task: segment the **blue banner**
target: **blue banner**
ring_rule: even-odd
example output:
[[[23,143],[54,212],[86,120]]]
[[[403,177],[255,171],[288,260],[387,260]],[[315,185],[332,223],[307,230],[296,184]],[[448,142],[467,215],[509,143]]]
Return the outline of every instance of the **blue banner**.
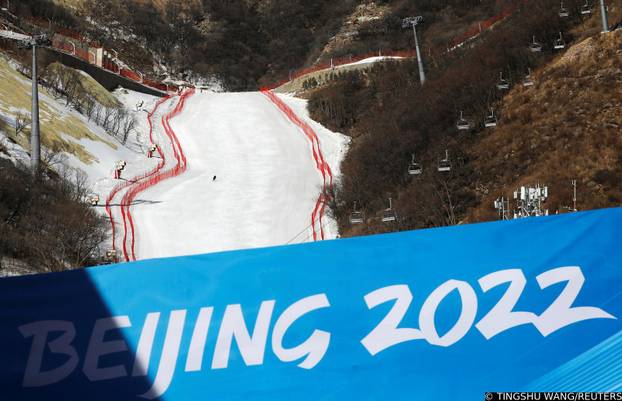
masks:
[[[209,400],[479,400],[489,391],[622,391],[622,208],[322,242],[318,243],[146,261],[69,272],[0,280],[0,400],[157,400],[184,401]]]

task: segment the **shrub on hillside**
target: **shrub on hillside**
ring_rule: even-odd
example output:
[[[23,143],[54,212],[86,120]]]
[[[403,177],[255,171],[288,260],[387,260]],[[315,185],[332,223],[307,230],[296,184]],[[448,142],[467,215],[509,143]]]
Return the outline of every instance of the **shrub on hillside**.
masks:
[[[107,227],[103,218],[84,202],[87,192],[84,178],[68,171],[64,177],[58,176],[52,179],[33,180],[29,173],[0,158],[0,269],[4,256],[24,261],[36,271],[42,272],[59,271],[95,264],[99,259],[99,246],[107,236]]]
[[[403,229],[452,224],[462,221],[470,208],[476,205],[480,196],[476,189],[479,177],[465,153],[468,144],[476,140],[473,135],[487,135],[481,124],[491,108],[496,109],[504,93],[496,88],[500,73],[513,84],[520,84],[528,68],[535,69],[553,57],[552,41],[561,30],[568,42],[571,38],[567,28],[580,21],[578,16],[566,22],[557,16],[559,3],[553,0],[529,0],[507,21],[486,34],[472,46],[442,55],[435,64],[427,63],[427,83],[420,86],[417,64],[414,60],[376,65],[364,75],[360,73],[338,76],[333,85],[315,90],[310,96],[309,107],[313,117],[330,127],[351,134],[355,140],[342,167],[343,177],[336,191],[336,214],[342,230],[347,233],[350,228],[347,217],[354,201],[371,216],[377,216],[386,206],[388,196],[392,194],[401,222],[389,229]],[[439,173],[436,169],[439,159],[443,157],[445,149],[449,150],[452,167],[451,173]],[[461,110],[470,121],[473,128],[466,133],[459,133],[454,126]],[[407,169],[412,156],[424,166],[424,173],[419,176],[408,176]],[[542,54],[531,54],[527,48],[534,34],[546,46]],[[510,118],[527,124],[532,118],[530,110],[513,111]],[[428,7],[446,7],[449,2],[436,3]],[[380,226],[373,231],[384,231],[388,227]],[[501,123],[507,117],[498,114]]]

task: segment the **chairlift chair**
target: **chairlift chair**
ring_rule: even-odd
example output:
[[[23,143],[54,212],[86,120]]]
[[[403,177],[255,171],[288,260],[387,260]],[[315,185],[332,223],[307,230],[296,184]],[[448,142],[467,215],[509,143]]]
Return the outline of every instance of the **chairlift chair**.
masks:
[[[389,198],[389,207],[383,211],[381,221],[385,223],[396,221],[396,214],[392,207],[392,200],[393,199]]]
[[[536,41],[536,38],[534,34],[533,39],[533,40],[529,47],[529,50],[534,53],[539,52],[541,52],[543,48],[542,44]]]
[[[484,126],[487,128],[492,128],[497,126],[497,118],[495,114],[493,109],[491,107],[491,111],[490,115],[487,116],[484,121]]]
[[[556,39],[553,46],[555,50],[557,50],[564,49],[565,47],[565,41],[564,41],[562,33],[560,31],[559,36],[560,37]]]
[[[448,150],[445,150],[445,158],[440,160],[439,159],[438,167],[438,171],[441,172],[449,172],[451,169],[451,163],[449,159],[448,152]]]
[[[470,128],[470,124],[467,120],[463,118],[463,113],[461,110],[460,115],[460,116],[456,124],[457,129],[460,130],[469,130]]]
[[[507,80],[503,78],[503,72],[500,72],[500,78],[497,84],[497,88],[500,90],[508,90],[510,86],[509,82]]]
[[[411,162],[409,165],[408,170],[408,174],[411,175],[420,175],[422,172],[422,168],[421,164],[415,161],[415,157],[413,153]]]
[[[353,211],[350,213],[349,220],[351,224],[359,224],[364,223],[364,216],[362,212],[357,210],[356,206],[356,202],[354,202],[354,204]]]
[[[591,15],[592,13],[592,7],[590,3],[589,5],[589,0],[586,0],[585,4],[581,7],[581,14],[584,15]]]
[[[561,18],[565,18],[569,16],[569,10],[565,7],[563,2],[561,2],[560,7],[558,14]]]
[[[534,86],[535,85],[535,81],[533,79],[531,75],[531,71],[529,68],[527,74],[523,80],[523,86],[526,87]]]

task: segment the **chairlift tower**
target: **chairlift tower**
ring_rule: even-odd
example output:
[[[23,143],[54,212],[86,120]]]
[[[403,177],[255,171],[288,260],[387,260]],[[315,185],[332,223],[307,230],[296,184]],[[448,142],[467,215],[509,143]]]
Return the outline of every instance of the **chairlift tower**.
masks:
[[[402,23],[402,27],[405,28],[412,26],[413,31],[414,35],[416,52],[418,64],[419,73],[420,77],[420,83],[423,85],[426,79],[423,62],[420,50],[419,45],[417,34],[416,27],[419,23],[423,22],[423,16],[417,16],[415,17],[408,17],[403,19]]]
[[[571,184],[573,187],[573,211],[576,212],[577,212],[577,181],[572,179]]]
[[[514,219],[536,216],[544,216],[548,215],[548,210],[543,208],[543,204],[548,197],[548,187],[538,184],[536,185],[527,187],[523,186],[514,192],[514,198],[516,202],[516,209],[514,213]]]
[[[32,48],[32,65],[31,69],[32,75],[32,100],[31,123],[31,169],[33,175],[38,175],[40,166],[40,140],[39,117],[38,79],[37,66],[37,47],[44,45],[49,40],[47,35],[41,35],[29,36],[10,31],[0,30],[0,37],[19,41],[19,46],[23,48]]]

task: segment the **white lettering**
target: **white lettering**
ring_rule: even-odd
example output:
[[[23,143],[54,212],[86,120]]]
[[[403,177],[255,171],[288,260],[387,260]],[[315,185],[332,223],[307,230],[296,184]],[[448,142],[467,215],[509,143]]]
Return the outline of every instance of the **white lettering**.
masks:
[[[486,339],[490,339],[498,334],[511,328],[526,324],[532,323],[537,319],[536,313],[520,311],[513,311],[526,285],[527,281],[521,269],[508,269],[489,274],[479,279],[479,283],[482,291],[486,292],[502,284],[509,282],[511,283],[502,297],[496,305],[476,324],[476,328],[483,334]]]
[[[204,352],[205,344],[211,319],[213,311],[213,307],[206,307],[201,308],[196,322],[192,336],[186,363],[185,370],[186,372],[201,371]]]
[[[567,284],[559,296],[536,320],[535,325],[542,335],[546,336],[564,327],[580,321],[592,319],[615,319],[617,318],[597,307],[572,307],[573,303],[576,299],[583,286],[585,279],[579,266],[570,266],[553,269],[543,273],[536,277],[541,290],[555,284],[563,282],[567,282]]]
[[[288,307],[280,316],[275,324],[272,335],[272,347],[275,354],[282,362],[290,362],[307,356],[298,366],[305,369],[311,369],[319,363],[327,351],[330,341],[330,333],[320,330],[314,330],[311,336],[299,345],[295,347],[287,349],[283,347],[282,342],[286,332],[294,322],[304,315],[314,310],[331,306],[325,294],[318,294],[300,300]]]
[[[212,369],[221,369],[228,367],[229,356],[232,340],[235,337],[240,353],[244,361],[247,366],[256,365],[261,365],[263,361],[268,331],[272,313],[274,307],[275,301],[271,300],[262,302],[251,338],[243,318],[240,304],[228,305],[225,311],[221,324],[219,332],[212,362]]]
[[[132,373],[132,377],[146,376],[148,372],[153,344],[160,315],[159,311],[148,314],[142,329],[137,348],[135,361]]]
[[[393,307],[385,317],[361,342],[371,355],[375,355],[384,350],[400,343],[425,338],[419,329],[411,328],[398,328],[398,327],[408,310],[413,298],[408,285],[394,285],[375,290],[364,297],[366,303],[369,309],[374,308],[384,303],[395,300]]]
[[[108,318],[98,319],[95,323],[91,338],[89,342],[84,364],[83,371],[90,381],[96,381],[112,379],[127,376],[126,368],[122,365],[103,368],[98,367],[100,357],[109,354],[127,351],[128,347],[124,340],[120,340],[104,342],[104,337],[107,331],[114,330],[121,328],[132,327],[128,315]]]
[[[18,328],[25,338],[33,337],[32,344],[27,363],[23,380],[23,387],[33,387],[44,386],[56,383],[68,377],[75,369],[79,362],[77,351],[71,344],[75,337],[76,333],[74,325],[70,321],[50,320],[46,320],[23,325]],[[44,372],[41,371],[47,337],[50,332],[62,332],[62,335],[47,344],[50,351],[53,353],[67,356],[68,360],[60,366]]]
[[[439,346],[447,347],[455,343],[465,336],[472,326],[476,316],[478,303],[476,294],[471,286],[467,282],[456,280],[449,280],[434,290],[428,297],[424,303],[420,312],[419,323],[421,329],[427,341],[431,344]],[[455,289],[457,289],[461,299],[461,303],[462,307],[459,319],[452,328],[442,337],[439,336],[435,326],[435,314],[438,307],[444,298]]]
[[[168,388],[172,380],[178,357],[186,314],[186,310],[176,310],[171,312],[166,333],[165,339],[156,377],[152,386],[146,393],[139,397],[150,399],[157,398],[164,394]]]

